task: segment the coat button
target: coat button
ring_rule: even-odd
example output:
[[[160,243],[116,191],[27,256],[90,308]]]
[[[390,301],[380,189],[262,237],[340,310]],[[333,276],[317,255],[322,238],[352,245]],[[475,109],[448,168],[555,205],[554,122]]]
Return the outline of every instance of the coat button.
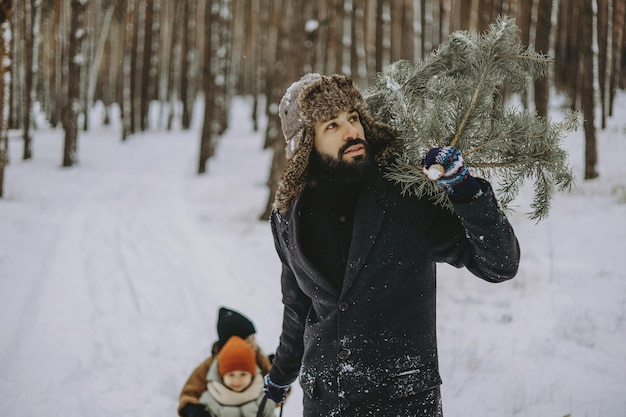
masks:
[[[343,312],[347,311],[349,307],[349,306],[348,302],[344,301],[343,301],[338,304],[338,306],[339,310]]]
[[[340,401],[340,407],[343,409],[347,409],[350,405],[350,401],[346,398],[342,398]]]
[[[346,360],[349,356],[349,351],[345,350],[343,350],[339,353],[338,357],[342,360]]]

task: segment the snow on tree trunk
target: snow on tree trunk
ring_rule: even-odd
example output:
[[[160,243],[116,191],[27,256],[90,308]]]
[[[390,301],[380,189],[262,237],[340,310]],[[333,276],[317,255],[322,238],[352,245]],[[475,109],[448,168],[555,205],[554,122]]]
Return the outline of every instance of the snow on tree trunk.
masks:
[[[122,134],[121,139],[125,140],[135,132],[133,120],[134,120],[134,111],[132,103],[133,84],[133,65],[135,49],[135,14],[136,0],[127,0],[124,16],[124,56],[122,66],[123,81],[122,94]]]
[[[81,110],[80,99],[80,82],[81,70],[83,63],[83,56],[81,52],[81,48],[82,42],[85,36],[84,21],[84,16],[87,3],[88,0],[72,0],[71,4],[72,8],[70,30],[69,54],[68,89],[67,102],[63,114],[63,123],[65,131],[63,158],[62,166],[69,167],[75,165],[77,154],[78,116]]]
[[[23,159],[27,160],[32,158],[32,140],[31,127],[33,123],[33,105],[36,99],[36,83],[38,70],[39,32],[40,27],[41,5],[40,0],[25,0],[24,4],[25,8],[25,37],[24,62],[25,66],[24,71],[24,78],[25,84],[23,92],[23,97],[24,103],[22,117],[24,147],[23,148]]]
[[[218,133],[216,128],[217,122],[216,118],[217,114],[216,93],[216,72],[217,64],[213,61],[220,59],[215,53],[219,46],[218,40],[219,38],[219,0],[210,0],[207,5],[205,25],[208,36],[205,45],[205,49],[203,67],[203,85],[205,102],[203,126],[200,141],[200,147],[198,168],[197,173],[202,174],[206,172],[206,166],[208,159],[214,155],[215,149],[215,143]]]

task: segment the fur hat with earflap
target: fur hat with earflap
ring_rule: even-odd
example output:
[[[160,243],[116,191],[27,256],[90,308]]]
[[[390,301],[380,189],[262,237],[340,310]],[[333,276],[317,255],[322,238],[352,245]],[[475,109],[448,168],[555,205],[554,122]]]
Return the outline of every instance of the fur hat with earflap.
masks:
[[[308,170],[309,158],[314,142],[314,125],[319,121],[331,119],[344,111],[357,110],[369,147],[377,164],[381,166],[387,166],[401,149],[402,144],[390,126],[373,118],[367,109],[365,100],[350,78],[342,74],[324,75],[310,72],[289,87],[280,102],[279,111],[283,133],[286,141],[286,150],[287,164],[278,185],[273,208],[283,214],[301,194],[308,182]]]

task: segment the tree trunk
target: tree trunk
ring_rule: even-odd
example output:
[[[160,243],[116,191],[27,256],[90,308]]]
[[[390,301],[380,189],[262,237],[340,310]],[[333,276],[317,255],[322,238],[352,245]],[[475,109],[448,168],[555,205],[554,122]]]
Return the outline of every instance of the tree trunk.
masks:
[[[39,31],[41,8],[40,1],[36,0],[24,0],[25,12],[25,31],[24,35],[25,39],[24,60],[25,67],[24,69],[25,83],[23,93],[23,111],[22,115],[23,139],[24,144],[23,151],[23,159],[27,160],[32,158],[32,140],[31,127],[33,123],[34,102],[36,98],[36,76],[38,71]]]
[[[88,98],[89,80],[88,76],[91,72],[94,62],[96,36],[93,35],[98,32],[102,24],[102,17],[101,19],[102,9],[101,0],[92,0],[91,8],[85,9],[83,26],[86,32],[88,31],[90,36],[85,36],[85,40],[81,45],[81,56],[83,57],[79,90],[80,94],[82,121],[82,126],[79,130],[87,131],[89,128],[89,113],[90,103]]]
[[[63,158],[62,167],[68,167],[72,166],[76,163],[77,153],[78,117],[80,110],[80,79],[82,63],[81,49],[82,41],[85,35],[84,18],[87,0],[72,0],[71,7],[72,7],[69,42],[69,62],[68,75],[69,75],[67,100],[63,115],[65,135]]]
[[[274,148],[275,142],[281,140],[281,132],[280,122],[277,111],[280,98],[281,90],[287,81],[275,75],[283,73],[277,70],[283,71],[280,60],[280,50],[285,41],[281,39],[280,25],[285,1],[291,0],[274,0],[270,2],[272,6],[269,13],[268,50],[268,58],[265,62],[266,73],[265,76],[265,95],[266,99],[265,108],[265,112],[267,119],[263,149]]]
[[[12,6],[11,0],[0,0],[0,197],[4,197],[4,177],[5,167],[8,163],[8,136],[10,117],[12,71],[11,73],[12,53],[12,33],[11,28]]]
[[[328,5],[328,36],[326,46],[326,60],[324,72],[329,73],[340,72],[342,67],[342,39],[343,33],[342,16],[343,0],[329,0]]]
[[[364,3],[363,1],[353,1],[352,23],[351,26],[352,35],[351,56],[351,72],[353,80],[359,85],[363,85],[367,80],[367,72],[366,51],[365,36],[364,31],[365,25],[364,20],[365,16]]]
[[[141,130],[145,131],[149,129],[149,112],[150,104],[154,97],[155,93],[154,82],[157,69],[155,65],[156,59],[153,59],[153,55],[158,50],[153,43],[158,43],[158,38],[155,37],[159,34],[154,33],[154,8],[158,3],[156,0],[146,1],[145,8],[143,27],[142,31],[144,35],[143,37],[142,54],[140,58],[142,61],[142,72],[140,90]]]
[[[598,79],[600,94],[600,101],[599,105],[601,110],[600,114],[601,120],[600,124],[602,129],[606,128],[606,121],[608,106],[607,102],[608,98],[607,89],[607,68],[608,58],[607,54],[608,50],[608,14],[609,10],[608,5],[608,0],[597,0],[597,31],[598,53]]]
[[[25,1],[13,1],[12,8],[11,30],[13,46],[12,69],[11,68],[13,82],[11,88],[11,107],[9,129],[21,129],[23,121],[24,93],[24,81],[26,77],[24,72],[27,65],[24,61],[25,57],[26,42],[25,35],[28,32],[26,28],[26,8]]]
[[[90,73],[88,77],[87,88],[87,94],[86,105],[91,105],[95,102],[96,90],[102,66],[109,68],[115,68],[118,66],[105,60],[105,48],[107,45],[107,39],[112,38],[112,19],[115,12],[116,4],[114,1],[105,12],[100,29],[94,40],[96,43],[93,55],[93,62],[90,68]],[[115,89],[115,78],[110,76],[106,71],[102,71],[103,75],[108,76],[108,82],[109,88],[105,88],[105,91],[108,92]],[[102,97],[104,105],[112,103],[112,97]],[[109,40],[109,48],[113,43],[117,43],[115,39]],[[109,56],[112,55],[109,50]]]
[[[583,43],[582,27],[584,23],[581,19],[580,11],[581,9],[581,1],[588,1],[586,0],[569,0],[569,17],[570,21],[568,26],[567,45],[568,53],[567,57],[566,68],[570,65],[567,76],[568,86],[568,94],[571,99],[571,105],[574,109],[580,100],[580,85],[585,75],[580,73],[584,70],[580,64],[583,60],[583,56],[579,46]],[[589,34],[591,37],[591,28],[589,28]]]
[[[184,35],[182,52],[181,56],[183,63],[181,74],[181,99],[183,108],[182,111],[182,129],[190,129],[195,95],[195,85],[197,70],[197,51],[194,44],[196,39],[195,32],[196,34],[196,5],[195,0],[184,0],[185,4],[185,21],[186,25]]]
[[[580,13],[581,20],[582,41],[581,43],[583,70],[581,98],[584,120],[585,142],[585,168],[584,179],[592,179],[597,177],[598,173],[596,169],[597,158],[596,134],[594,121],[595,105],[594,97],[593,50],[593,35],[592,31],[593,23],[593,11],[592,0],[579,0],[581,4]]]
[[[146,129],[143,113],[143,97],[142,93],[144,70],[145,31],[146,5],[150,0],[136,0],[136,11],[135,15],[133,53],[132,77],[131,86],[132,88],[131,97],[133,129],[134,132],[142,132]]]
[[[172,48],[173,36],[173,26],[175,22],[174,2],[167,0],[162,3],[159,15],[160,22],[158,27],[159,33],[159,48],[158,65],[159,71],[157,75],[157,80],[155,81],[158,85],[157,92],[160,110],[158,120],[158,128],[164,128],[163,121],[167,119],[165,111],[168,106],[168,100],[170,88],[170,72],[172,56],[170,52]]]
[[[382,71],[384,66],[384,53],[385,25],[385,21],[383,16],[385,3],[388,0],[378,0],[376,4],[376,16],[375,39],[375,60],[376,62],[375,69],[377,73]]]
[[[535,41],[535,50],[546,55],[550,55],[550,42],[551,24],[552,6],[553,0],[539,0],[538,7]],[[548,116],[549,94],[549,89],[550,83],[547,76],[535,81],[535,107],[538,114],[544,117]]]
[[[460,29],[463,30],[470,30],[470,18],[472,7],[472,0],[460,0]]]
[[[176,116],[176,110],[179,102],[183,100],[183,94],[182,90],[183,84],[183,58],[186,27],[185,23],[186,19],[186,1],[178,1],[175,5],[174,14],[175,12],[174,25],[172,29],[173,33],[173,41],[170,49],[172,57],[170,63],[170,89],[168,97],[170,102],[168,119],[167,124],[167,130],[171,130]]]
[[[55,2],[54,7],[54,15],[53,32],[56,36],[52,36],[52,49],[57,52],[51,55],[53,59],[51,77],[52,95],[51,102],[52,106],[50,120],[50,124],[55,127],[63,123],[63,112],[67,95],[67,76],[68,66],[66,65],[68,50],[67,33],[68,29],[67,26],[69,19],[69,8],[67,2]]]
[[[613,104],[616,91],[619,87],[621,78],[624,77],[624,64],[622,61],[622,52],[626,43],[625,39],[626,25],[626,2],[622,0],[613,0],[613,7],[612,30],[612,62],[610,74],[609,89],[610,94],[609,105],[609,115],[613,115]]]
[[[222,135],[228,129],[229,116],[229,112],[233,90],[233,77],[231,72],[232,64],[232,49],[233,37],[232,28],[233,24],[232,15],[232,0],[221,0],[219,10],[218,35],[219,43],[217,49],[214,50],[217,56],[215,80],[215,84],[217,88],[216,107],[217,111],[216,120],[216,127],[218,135]]]
[[[215,69],[217,66],[214,61],[220,58],[214,53],[219,46],[217,40],[219,37],[219,4],[220,0],[210,0],[206,11],[205,24],[207,39],[205,43],[205,49],[203,67],[203,85],[205,101],[203,128],[201,134],[199,158],[198,169],[198,174],[202,174],[206,172],[206,165],[209,158],[215,154],[215,141],[217,136],[216,127],[216,88],[215,81],[216,73]]]
[[[282,96],[291,83],[298,80],[302,74],[305,64],[302,60],[305,55],[301,52],[306,49],[304,28],[305,16],[300,11],[297,0],[283,0],[282,5],[283,16],[279,25],[279,46],[277,60],[274,72],[271,76],[274,80],[281,80],[274,87],[273,94],[270,98],[272,102],[271,108],[277,108]],[[260,219],[269,219],[279,180],[286,164],[285,149],[285,143],[280,126],[278,111],[273,111],[267,116],[273,120],[268,121],[268,126],[273,126],[267,130],[266,135],[273,135],[272,143],[274,150],[274,155],[268,181],[270,191],[265,210]]]
[[[365,5],[364,34],[364,38],[366,58],[366,76],[376,73],[377,63],[376,59],[377,55],[376,42],[377,30],[376,26],[377,18],[377,0],[367,0]]]
[[[135,17],[136,11],[136,0],[126,0],[126,7],[123,21],[124,23],[124,42],[123,75],[122,80],[123,84],[122,91],[123,99],[121,107],[122,113],[122,141],[126,140],[129,136],[135,133],[133,98],[134,77],[133,72],[136,49],[135,31],[136,21]]]
[[[404,0],[390,0],[390,59],[392,63],[402,58],[403,42],[402,34],[403,30],[402,24],[403,22],[403,12]]]

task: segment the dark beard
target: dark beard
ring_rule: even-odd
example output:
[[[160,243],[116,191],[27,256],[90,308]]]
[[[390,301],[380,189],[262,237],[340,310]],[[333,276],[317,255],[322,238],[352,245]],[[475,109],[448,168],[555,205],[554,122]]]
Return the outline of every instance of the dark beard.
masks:
[[[308,168],[310,180],[319,181],[339,183],[344,184],[362,181],[373,164],[370,154],[368,144],[364,139],[353,139],[346,142],[339,151],[338,158],[333,158],[332,156],[320,154],[314,147],[310,156]],[[350,162],[342,160],[341,156],[346,149],[354,144],[363,144],[365,147],[365,155],[355,158]]]

